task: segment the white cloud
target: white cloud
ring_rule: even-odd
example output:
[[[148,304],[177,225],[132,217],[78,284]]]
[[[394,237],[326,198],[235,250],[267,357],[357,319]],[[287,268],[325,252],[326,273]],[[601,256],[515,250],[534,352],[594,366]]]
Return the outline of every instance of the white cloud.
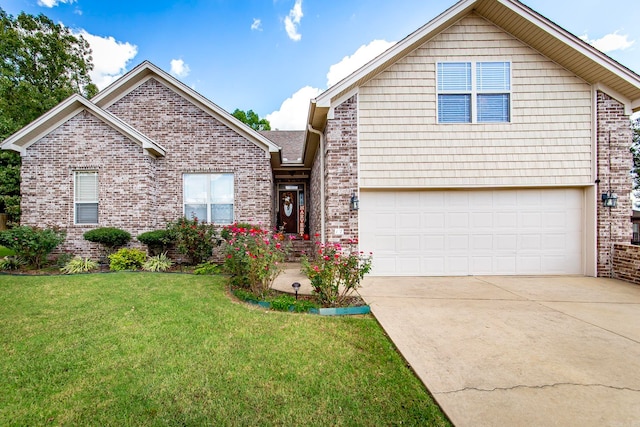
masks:
[[[624,35],[618,34],[618,30],[616,32],[608,34],[604,36],[599,39],[591,40],[589,39],[587,34],[580,36],[580,38],[593,46],[597,49],[605,53],[606,53],[618,50],[624,50],[632,46],[635,42],[635,40],[628,40],[629,35]]]
[[[303,16],[302,7],[302,0],[296,0],[294,6],[290,11],[288,16],[284,20],[285,25],[285,29],[290,39],[294,41],[298,41],[301,39],[301,35],[298,31],[297,27],[299,24]]]
[[[283,102],[279,110],[273,112],[265,117],[270,123],[271,129],[286,130],[304,130],[307,117],[310,100],[320,94],[323,90],[307,86],[299,90]]]
[[[273,112],[265,117],[270,123],[272,129],[287,130],[304,130],[306,122],[310,100],[318,96],[324,90],[307,86],[299,90],[283,102],[279,110]],[[352,56],[346,56],[339,62],[331,66],[327,75],[327,86],[329,87],[350,74],[374,58],[387,49],[396,43],[382,40],[375,40],[367,45],[362,45]]]
[[[172,59],[170,63],[171,65],[171,69],[170,71],[174,76],[183,78],[188,76],[190,72],[190,67],[181,59]]]
[[[37,3],[40,6],[49,7],[47,8],[52,8],[56,6],[60,3],[67,4],[71,4],[75,2],[77,0],[38,0]]]
[[[340,62],[331,66],[327,75],[327,87],[330,87],[349,75],[395,44],[395,42],[388,42],[384,40],[374,40],[366,45],[362,45],[353,55],[344,57]]]
[[[261,19],[254,18],[251,26],[251,30],[263,31],[262,30],[262,26]]]
[[[111,37],[102,37],[90,34],[86,30],[82,30],[75,35],[81,35],[91,46],[94,69],[89,73],[93,82],[97,85],[99,89],[103,89],[125,73],[128,62],[136,56],[137,52],[137,46],[126,42],[120,42]]]

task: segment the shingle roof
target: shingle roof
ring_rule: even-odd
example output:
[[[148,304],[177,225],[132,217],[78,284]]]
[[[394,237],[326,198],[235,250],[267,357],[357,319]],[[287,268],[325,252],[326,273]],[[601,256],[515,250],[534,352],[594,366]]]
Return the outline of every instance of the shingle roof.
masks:
[[[258,132],[282,148],[282,163],[302,163],[303,159],[302,159],[304,148],[305,131],[293,131],[283,130],[285,131],[276,130],[274,131],[260,131]]]

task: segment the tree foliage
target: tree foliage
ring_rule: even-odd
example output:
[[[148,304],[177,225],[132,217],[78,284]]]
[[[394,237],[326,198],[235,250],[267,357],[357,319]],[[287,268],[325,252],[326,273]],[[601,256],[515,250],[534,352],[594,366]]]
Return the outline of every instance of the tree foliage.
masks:
[[[0,8],[0,123],[0,142],[47,111],[72,94],[77,93],[90,97],[97,93],[97,87],[92,83],[88,73],[92,68],[92,60],[88,42],[81,37],[73,35],[70,30],[61,24],[57,24],[43,14],[36,16],[23,13],[13,17]],[[16,222],[19,218],[19,179],[20,157],[14,152],[0,152],[0,211],[8,213],[11,221]]]
[[[271,130],[271,127],[269,121],[265,119],[260,119],[257,113],[252,110],[245,111],[237,109],[231,114],[235,117],[255,130],[259,131],[264,130]]]

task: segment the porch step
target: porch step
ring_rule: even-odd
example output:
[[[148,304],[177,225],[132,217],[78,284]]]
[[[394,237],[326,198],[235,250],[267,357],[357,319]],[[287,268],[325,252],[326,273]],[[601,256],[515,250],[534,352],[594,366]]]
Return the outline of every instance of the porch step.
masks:
[[[287,262],[299,262],[303,255],[309,255],[313,250],[314,246],[313,242],[309,240],[296,239],[291,241],[291,249],[287,258]]]

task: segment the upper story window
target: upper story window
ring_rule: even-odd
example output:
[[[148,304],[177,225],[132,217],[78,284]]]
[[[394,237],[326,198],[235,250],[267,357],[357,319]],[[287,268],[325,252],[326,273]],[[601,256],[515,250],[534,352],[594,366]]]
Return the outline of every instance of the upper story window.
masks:
[[[438,123],[497,123],[510,121],[510,101],[511,83],[510,62],[443,62],[437,64]]]
[[[233,223],[234,215],[234,184],[233,174],[225,173],[216,173],[212,174],[183,174],[184,186],[184,216],[190,219],[198,218],[199,220],[217,224],[229,224]]]
[[[94,171],[77,171],[74,175],[74,208],[75,224],[98,224],[98,201],[99,197],[98,188],[98,173]]]

